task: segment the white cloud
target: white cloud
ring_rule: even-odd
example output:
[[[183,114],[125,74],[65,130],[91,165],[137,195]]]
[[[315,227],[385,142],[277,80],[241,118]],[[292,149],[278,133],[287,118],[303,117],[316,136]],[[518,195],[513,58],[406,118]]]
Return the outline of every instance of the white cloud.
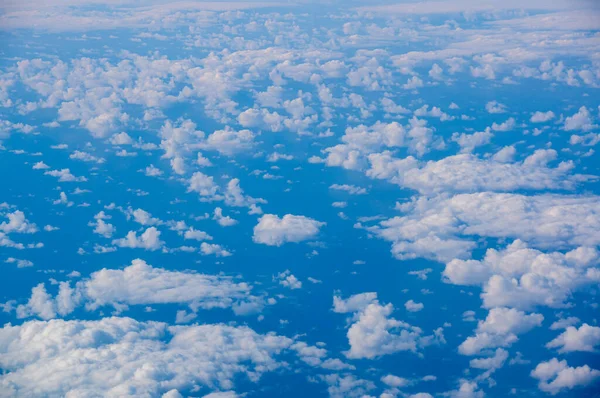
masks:
[[[345,191],[346,192],[352,195],[359,195],[366,194],[367,192],[365,188],[360,187],[352,185],[344,184],[332,184],[329,188],[333,190]]]
[[[455,133],[451,136],[451,140],[455,142],[459,145],[461,149],[461,153],[469,153],[473,152],[475,148],[489,144],[494,135],[488,127],[484,131],[472,133],[473,134],[461,133]]]
[[[570,390],[574,388],[585,386],[600,378],[600,371],[589,367],[588,365],[577,367],[569,367],[566,360],[559,361],[555,357],[549,361],[539,363],[531,373],[531,376],[539,380],[539,385],[540,390],[554,395],[564,390]]]
[[[5,260],[5,263],[12,264],[17,264],[18,269],[19,268],[24,268],[31,267],[35,264],[32,261],[23,259],[17,259],[13,257],[10,257]]]
[[[5,372],[1,382],[3,391],[9,395],[75,395],[80,396],[117,395],[156,396],[174,389],[183,390],[198,385],[210,390],[228,390],[234,387],[234,378],[244,375],[256,383],[264,372],[274,371],[283,365],[275,358],[284,350],[289,351],[294,340],[273,334],[261,335],[244,326],[235,327],[222,324],[181,326],[171,326],[158,322],[141,322],[128,318],[111,317],[95,321],[72,320],[31,321],[19,326],[8,325],[0,329],[0,363]]]
[[[424,307],[425,306],[421,303],[416,302],[413,300],[408,300],[404,305],[407,311],[412,312],[417,312],[421,311]]]
[[[89,153],[76,150],[69,157],[70,159],[79,160],[86,162],[91,162],[100,164],[105,163],[105,159],[100,157],[100,158],[93,155]]]
[[[162,175],[164,173],[159,169],[155,167],[155,166],[151,164],[144,169],[144,172],[146,176],[154,177],[158,177]]]
[[[487,103],[485,107],[487,112],[491,114],[494,114],[505,113],[507,109],[506,110],[506,105],[500,103],[496,101],[491,101]]]
[[[400,210],[405,214],[381,222],[376,226],[366,228],[384,239],[392,242],[392,254],[399,259],[422,257],[436,259],[443,262],[448,262],[455,258],[463,259],[468,258],[475,244],[472,236],[521,239],[533,247],[546,248],[571,248],[581,246],[593,247],[600,244],[600,200],[594,196],[572,195],[554,195],[548,194],[529,196],[510,193],[481,192],[473,194],[461,194],[449,197],[419,198],[401,205]]]
[[[554,112],[550,111],[545,112],[537,111],[531,115],[530,121],[533,123],[543,123],[548,121],[554,118],[555,116]]]
[[[491,129],[494,131],[504,132],[513,130],[515,128],[516,124],[516,123],[515,119],[511,117],[502,123],[501,124],[493,123]]]
[[[8,222],[4,221],[5,222],[0,223],[0,231],[6,234],[15,233],[22,233],[29,234],[36,233],[38,229],[35,223],[31,223],[25,216],[24,212],[17,210],[9,214],[4,215],[8,218]]]
[[[228,216],[224,216],[222,213],[222,208],[218,207],[214,209],[214,212],[213,219],[217,221],[218,224],[223,227],[227,227],[232,226],[238,223],[238,221]]]
[[[57,170],[53,170],[44,172],[45,175],[47,175],[58,178],[59,183],[60,182],[83,182],[87,181],[87,178],[83,177],[84,176],[78,177],[77,177],[72,174],[71,175],[70,169],[66,168],[65,169]]]
[[[195,172],[189,180],[189,184],[188,191],[193,191],[198,193],[202,196],[206,197],[210,197],[214,196],[217,192],[219,188],[215,183],[213,177],[207,175],[201,172]]]
[[[590,113],[588,109],[584,106],[582,106],[577,113],[573,115],[566,118],[564,124],[564,129],[567,131],[579,130],[582,131],[587,131],[599,127],[593,123],[592,118]]]
[[[350,346],[350,350],[345,353],[348,358],[356,359],[363,358],[371,359],[401,351],[408,351],[417,352],[417,349],[434,343],[445,343],[441,327],[430,336],[423,336],[421,329],[391,317],[394,308],[392,304],[382,305],[378,302],[376,293],[363,293],[352,296],[346,300],[334,295],[334,312],[341,313],[353,313],[353,323],[348,330],[347,335]]]
[[[186,239],[191,239],[200,241],[207,240],[213,240],[212,236],[205,232],[200,230],[197,230],[192,227],[186,231],[185,230],[184,237]]]
[[[580,351],[587,352],[596,352],[596,346],[600,346],[600,327],[592,326],[585,323],[578,328],[569,325],[564,332],[553,340],[546,344],[546,348],[558,348],[559,353]]]
[[[83,304],[90,311],[110,305],[118,312],[134,305],[179,304],[187,304],[194,313],[200,309],[231,308],[236,312],[236,307],[253,305],[254,312],[260,311],[264,305],[263,298],[251,295],[252,287],[244,282],[237,283],[230,276],[201,274],[191,271],[176,271],[153,267],[142,260],[136,258],[131,264],[122,269],[102,269],[79,281],[72,287],[69,282],[60,282],[58,295],[53,298],[47,292],[44,284],[40,284],[32,289],[32,295],[27,304],[19,305],[16,312],[19,317],[37,316],[44,319],[54,318],[58,315],[65,316]]]
[[[122,133],[115,134],[111,137],[109,141],[111,144],[120,146],[121,145],[132,145],[134,142],[132,138],[125,132],[120,132]]]
[[[498,347],[508,347],[518,340],[517,336],[541,325],[544,318],[541,314],[528,314],[514,309],[502,308],[493,308],[489,312],[485,320],[479,322],[474,336],[467,338],[458,348],[459,353],[463,355],[479,355],[485,350]]]
[[[160,240],[161,232],[154,227],[149,227],[138,237],[135,231],[129,231],[125,238],[112,240],[112,244],[124,248],[141,248],[147,250],[154,251],[163,248],[164,242]]]
[[[35,170],[41,170],[50,168],[49,166],[42,161],[36,163],[31,167]]]
[[[102,211],[97,214],[94,217],[96,221],[94,222],[90,222],[88,225],[95,227],[93,231],[95,233],[103,236],[106,238],[111,238],[116,229],[113,225],[104,221],[103,219],[110,218]]]
[[[258,224],[254,227],[253,242],[274,246],[279,246],[290,241],[295,243],[315,238],[319,232],[320,228],[326,224],[307,217],[288,214],[280,218],[276,215],[270,214],[265,214],[258,220]]]
[[[356,294],[351,296],[347,299],[343,299],[338,296],[333,296],[333,311],[337,313],[347,313],[358,312],[362,310],[367,306],[372,303],[377,302],[377,293],[373,292],[364,293]]]
[[[228,257],[232,255],[232,253],[225,249],[220,245],[216,244],[211,244],[206,242],[202,242],[200,248],[202,254],[205,255],[214,255],[218,257]]]
[[[244,130],[236,131],[228,127],[223,130],[217,130],[207,137],[206,143],[203,146],[204,148],[218,151],[218,152],[227,156],[231,156],[238,153],[250,150],[255,145],[254,140],[255,135],[249,130]]]
[[[293,290],[296,289],[300,289],[302,286],[302,282],[297,279],[289,270],[280,273],[276,275],[273,279],[278,281],[280,285],[288,288]]]
[[[502,348],[498,348],[495,352],[494,356],[486,358],[479,358],[470,360],[470,367],[477,369],[491,370],[495,370],[501,368],[504,364],[508,356],[508,352]]]
[[[407,379],[393,375],[389,374],[388,375],[381,377],[381,381],[388,386],[397,388],[401,387],[405,387],[411,384],[411,381]]]
[[[507,306],[522,309],[530,309],[540,305],[558,308],[567,306],[572,294],[582,288],[600,282],[600,270],[597,266],[600,260],[600,253],[593,247],[580,247],[564,254],[559,252],[546,253],[530,248],[522,241],[517,240],[502,250],[488,249],[483,261],[455,259],[447,263],[443,274],[446,281],[454,284],[465,285],[482,285],[484,291],[482,295],[484,307],[488,308],[500,306]]]

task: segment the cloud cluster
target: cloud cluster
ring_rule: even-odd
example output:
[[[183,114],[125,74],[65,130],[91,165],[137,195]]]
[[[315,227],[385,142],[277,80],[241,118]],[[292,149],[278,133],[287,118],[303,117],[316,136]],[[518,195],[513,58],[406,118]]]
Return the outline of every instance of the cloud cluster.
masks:
[[[273,334],[259,334],[244,326],[237,327],[220,324],[183,326],[171,326],[158,322],[140,322],[130,318],[111,317],[94,321],[72,320],[30,321],[18,326],[7,325],[0,329],[0,364],[5,372],[0,379],[1,390],[8,396],[95,396],[106,395],[131,396],[156,396],[174,389],[181,390],[198,386],[203,390],[229,390],[233,388],[234,379],[242,375],[255,383],[266,372],[273,371],[284,365],[276,357],[285,350],[289,350],[294,340]]]
[[[394,217],[368,229],[382,238],[392,242],[392,254],[399,259],[408,259],[420,257],[428,258],[443,262],[448,262],[456,258],[461,259],[469,258],[475,245],[473,236],[496,238],[510,238],[519,239],[534,247],[543,248],[570,248],[582,246],[593,247],[600,244],[600,200],[594,196],[575,195],[571,196],[546,194],[530,196],[512,193],[481,192],[470,194],[461,194],[448,197],[440,196],[431,198],[421,197],[397,207],[406,215]]]
[[[482,261],[455,259],[447,263],[443,275],[447,282],[460,285],[481,285],[483,289],[482,298],[484,307],[488,308],[504,306],[528,310],[538,306],[547,306],[555,308],[566,307],[573,293],[583,288],[600,282],[600,253],[593,247],[580,247],[565,253],[555,252],[546,253],[530,248],[523,241],[517,240],[502,250],[488,249]]]
[[[408,351],[416,353],[418,349],[434,343],[445,343],[442,327],[434,331],[434,335],[424,336],[422,330],[407,323],[391,317],[395,307],[390,303],[386,305],[379,304],[376,293],[361,293],[345,299],[334,295],[333,302],[333,310],[337,313],[351,313],[353,322],[349,328],[347,333],[350,349],[346,353],[347,357],[353,359],[367,358],[372,359],[397,352]]]
[[[153,267],[142,260],[136,259],[128,266],[122,269],[102,269],[79,281],[73,286],[68,282],[60,282],[57,296],[53,297],[48,293],[43,283],[33,288],[31,297],[26,304],[19,305],[16,309],[18,318],[34,316],[46,319],[69,315],[77,308],[84,305],[87,310],[92,311],[107,306],[113,307],[117,312],[125,310],[130,306],[139,305],[178,304],[187,305],[194,313],[201,309],[230,308],[237,314],[257,313],[264,305],[264,298],[251,295],[252,286],[242,282],[238,283],[228,276],[203,274],[190,271],[174,271]]]

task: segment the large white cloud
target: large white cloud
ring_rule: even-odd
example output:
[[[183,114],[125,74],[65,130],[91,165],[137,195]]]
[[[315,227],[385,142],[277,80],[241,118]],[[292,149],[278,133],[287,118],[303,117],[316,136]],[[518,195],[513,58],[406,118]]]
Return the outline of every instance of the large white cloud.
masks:
[[[49,296],[43,283],[33,288],[32,295],[27,304],[19,305],[16,312],[19,317],[36,316],[45,319],[69,315],[76,308],[83,305],[90,311],[109,305],[119,312],[134,305],[179,304],[188,305],[195,313],[198,309],[231,308],[238,314],[254,313],[261,310],[264,305],[264,298],[251,295],[252,287],[245,282],[237,282],[229,276],[203,274],[190,271],[174,271],[153,267],[142,260],[136,259],[128,266],[122,269],[102,269],[79,281],[73,286],[68,282],[60,282],[57,297]]]
[[[367,228],[384,239],[392,242],[392,252],[397,258],[404,259],[423,257],[447,262],[455,258],[468,258],[475,245],[473,236],[496,238],[513,238],[520,239],[535,247],[544,248],[571,248],[579,246],[593,247],[600,244],[600,199],[595,196],[575,195],[571,196],[546,194],[531,196],[509,193],[482,192],[471,194],[462,194],[449,197],[440,196],[432,198],[421,197],[398,207],[405,215],[396,217],[383,221],[377,226]]]
[[[568,390],[587,385],[600,378],[600,371],[589,367],[587,364],[579,367],[569,367],[566,360],[559,361],[558,359],[554,358],[548,361],[539,363],[531,373],[531,376],[539,380],[539,388],[543,391],[554,395],[564,390]]]
[[[8,325],[0,329],[0,365],[4,371],[0,378],[2,396],[125,396],[150,397],[175,389],[190,389],[197,385],[204,390],[232,389],[234,378],[242,375],[255,382],[265,373],[284,366],[276,356],[291,346],[294,340],[273,334],[259,334],[244,326],[236,327],[219,324],[209,325],[171,326],[157,322],[141,322],[128,318],[111,317],[95,321],[72,320],[31,321],[19,326]]]
[[[577,351],[590,352],[594,352],[597,346],[600,346],[600,327],[589,325],[585,323],[578,328],[572,326],[568,326],[563,333],[545,345],[548,348],[557,348],[560,353]]]
[[[557,252],[546,253],[530,248],[523,241],[517,240],[502,250],[488,249],[482,261],[455,259],[447,263],[443,275],[447,282],[460,285],[482,285],[484,291],[482,295],[484,307],[508,306],[523,309],[528,309],[538,306],[547,306],[556,308],[568,306],[568,302],[574,292],[586,287],[600,282],[600,254],[594,247],[580,247],[565,253]]]

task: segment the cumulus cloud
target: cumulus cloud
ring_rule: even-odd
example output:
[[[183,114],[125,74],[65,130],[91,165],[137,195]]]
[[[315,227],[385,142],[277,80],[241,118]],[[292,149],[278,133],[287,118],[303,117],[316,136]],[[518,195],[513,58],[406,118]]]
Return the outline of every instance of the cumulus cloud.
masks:
[[[585,323],[578,328],[572,326],[568,326],[563,333],[545,345],[548,349],[557,348],[559,353],[580,351],[587,352],[594,352],[597,346],[600,346],[600,327],[592,326]]]
[[[224,155],[231,156],[237,153],[247,151],[255,145],[254,140],[255,135],[249,130],[244,130],[236,131],[230,128],[227,128],[223,130],[217,130],[208,136],[206,142],[203,146],[204,148],[214,150]]]
[[[492,348],[501,347],[508,347],[518,340],[517,336],[541,325],[544,318],[541,314],[528,314],[514,309],[504,308],[492,308],[484,321],[479,321],[474,336],[469,337],[459,346],[458,351],[463,355],[479,355],[484,351]]]
[[[5,215],[8,220],[0,223],[0,231],[6,234],[15,233],[22,233],[29,234],[36,233],[38,229],[35,223],[31,223],[25,216],[23,212],[19,210],[14,211]]]
[[[405,215],[382,221],[378,225],[366,228],[384,239],[392,242],[392,254],[399,259],[423,257],[448,262],[456,258],[462,259],[469,258],[475,244],[470,236],[519,239],[532,246],[542,248],[570,248],[582,246],[593,247],[600,244],[600,202],[596,196],[572,195],[556,195],[546,194],[530,196],[510,193],[481,192],[473,194],[461,194],[449,197],[419,198],[407,203],[402,204],[399,208]]]
[[[42,395],[83,395],[156,396],[174,389],[183,390],[198,385],[209,390],[230,390],[234,385],[234,379],[243,375],[255,382],[266,372],[274,371],[284,365],[276,358],[284,351],[291,351],[292,339],[274,334],[258,334],[246,326],[235,327],[222,324],[181,326],[171,326],[158,322],[139,322],[130,318],[111,317],[95,321],[72,320],[30,321],[18,326],[7,325],[0,329],[0,363],[5,372],[0,383],[4,392],[9,395],[37,396]]]
[[[401,351],[410,351],[416,353],[419,348],[435,343],[444,343],[443,328],[436,329],[433,335],[424,336],[422,330],[407,323],[391,317],[395,307],[390,303],[382,306],[377,299],[376,293],[362,293],[343,299],[338,296],[334,296],[333,305],[334,312],[341,313],[353,313],[353,322],[347,333],[350,349],[345,353],[348,358],[356,359],[363,358],[371,359]]]
[[[590,113],[588,109],[584,106],[582,106],[577,113],[573,115],[566,118],[564,124],[564,129],[567,131],[579,130],[582,131],[588,131],[599,126],[593,124],[592,118]]]
[[[58,182],[84,182],[88,179],[82,176],[78,177],[72,174],[68,168],[58,170],[52,170],[44,172],[45,175],[47,175],[58,178]]]
[[[270,214],[265,214],[258,220],[258,224],[254,228],[253,238],[254,242],[272,246],[280,246],[285,243],[290,242],[295,243],[315,238],[319,232],[320,228],[326,223],[317,221],[309,217],[287,214],[280,218],[276,215]]]
[[[531,376],[539,381],[538,387],[543,391],[554,395],[565,390],[570,390],[579,387],[585,386],[600,378],[600,371],[589,367],[587,364],[579,367],[569,367],[566,360],[560,361],[554,357],[551,360],[539,363],[534,370],[531,371]]]
[[[136,231],[129,231],[125,238],[116,239],[112,241],[112,244],[124,248],[133,248],[131,249],[139,248],[147,250],[154,251],[162,248],[165,242],[160,239],[161,232],[154,227],[149,227],[138,237]]]
[[[279,282],[279,284],[292,290],[296,289],[300,289],[302,286],[302,282],[297,279],[289,270],[280,273],[276,275],[273,279]]]
[[[78,307],[83,305],[90,311],[110,305],[118,312],[135,305],[182,304],[189,306],[194,313],[200,309],[231,308],[237,313],[236,309],[244,306],[253,307],[254,311],[246,311],[245,313],[260,311],[264,304],[261,297],[251,295],[252,287],[244,282],[237,283],[233,278],[227,276],[202,274],[191,271],[173,271],[154,267],[139,259],[134,259],[131,264],[122,269],[102,269],[79,281],[73,286],[68,282],[60,282],[57,296],[53,297],[48,293],[44,284],[40,284],[32,289],[32,294],[28,302],[17,307],[17,316],[22,317],[35,316],[45,319],[49,319],[70,314]]]
[[[600,260],[600,254],[594,247],[580,247],[565,253],[556,252],[546,253],[530,248],[522,241],[517,240],[502,250],[488,249],[484,258],[480,261],[455,259],[446,264],[443,274],[446,281],[454,284],[465,285],[483,285],[483,306],[487,308],[499,306],[507,306],[522,309],[529,309],[539,306],[558,308],[567,306],[572,294],[582,288],[600,282],[600,270],[597,266]]]
[[[548,121],[554,118],[555,116],[554,112],[550,111],[545,112],[537,111],[531,115],[530,121],[533,123],[543,123]]]

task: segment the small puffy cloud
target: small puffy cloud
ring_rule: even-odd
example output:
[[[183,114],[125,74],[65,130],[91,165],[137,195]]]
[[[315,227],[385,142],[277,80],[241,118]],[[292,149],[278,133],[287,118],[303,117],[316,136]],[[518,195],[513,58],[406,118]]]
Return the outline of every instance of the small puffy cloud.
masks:
[[[18,268],[24,268],[31,267],[35,264],[32,261],[23,259],[19,259],[12,257],[10,257],[5,260],[5,263],[12,264],[16,264]]]
[[[345,184],[339,185],[341,184],[334,184],[329,187],[329,188],[333,190],[344,191],[352,195],[362,195],[367,193],[366,189],[364,188],[352,185]]]
[[[506,105],[500,103],[496,101],[491,101],[487,103],[486,104],[485,108],[488,113],[493,114],[505,113],[506,111]]]
[[[114,145],[132,145],[134,142],[132,138],[125,132],[120,132],[122,133],[115,134],[110,138],[109,142]]]
[[[200,241],[207,240],[213,240],[212,236],[205,232],[200,230],[197,230],[192,227],[193,228],[190,228],[184,232],[184,239],[191,239]]]
[[[218,207],[216,209],[215,207],[213,218],[219,225],[223,227],[227,227],[235,225],[239,222],[229,216],[225,216],[224,217],[222,208]]]
[[[494,131],[503,132],[510,131],[514,129],[516,125],[516,123],[515,119],[511,117],[502,123],[498,124],[494,122],[492,125],[491,129]]]
[[[221,245],[217,244],[213,244],[205,242],[202,242],[200,248],[202,254],[205,255],[214,255],[218,257],[228,257],[232,255],[232,253],[222,247]]]
[[[103,159],[105,158],[97,157],[89,153],[76,150],[68,157],[71,159],[76,160],[80,160],[85,162],[89,162],[101,164],[105,162],[107,160]]]
[[[210,197],[214,196],[217,192],[219,188],[215,183],[213,177],[207,175],[201,172],[195,172],[189,180],[188,192],[197,192],[201,196]]]
[[[502,348],[498,348],[495,352],[494,356],[485,358],[479,358],[470,360],[470,367],[477,369],[492,370],[500,369],[508,358],[508,352]]]
[[[104,221],[104,219],[108,218],[103,211],[102,211],[94,216],[95,222],[91,222],[87,225],[95,227],[93,231],[95,233],[103,236],[106,238],[111,238],[116,229],[113,225]]]
[[[217,130],[207,137],[204,147],[208,149],[215,150],[222,154],[229,156],[242,152],[247,151],[255,145],[254,140],[255,135],[249,130],[244,130],[236,131],[230,128],[226,128],[223,130]]]
[[[586,386],[600,378],[600,371],[589,367],[587,364],[579,367],[569,367],[566,360],[560,361],[554,357],[551,360],[539,363],[533,371],[531,371],[531,376],[539,381],[538,387],[543,391],[554,395],[565,390],[570,390],[579,387]]]
[[[164,173],[159,169],[155,167],[155,166],[151,164],[144,169],[144,172],[146,176],[154,177],[158,177],[162,175]]]
[[[31,167],[35,170],[40,170],[49,169],[50,167],[42,161],[36,163]]]
[[[160,239],[161,232],[154,227],[148,228],[138,237],[135,231],[129,231],[125,238],[112,240],[112,244],[123,248],[139,248],[147,250],[154,251],[162,248],[164,244]]]
[[[488,127],[485,131],[477,132],[471,134],[463,133],[453,133],[451,140],[455,142],[459,145],[461,149],[461,153],[469,153],[473,152],[475,148],[489,144],[494,135]]]
[[[389,387],[397,388],[401,387],[405,387],[411,384],[411,381],[407,379],[393,375],[389,374],[388,375],[381,377],[381,381]]]
[[[333,311],[337,313],[345,313],[358,312],[365,308],[368,305],[374,302],[377,302],[377,293],[373,292],[369,292],[367,293],[363,293],[352,295],[348,299],[344,299],[338,296],[333,296]]]
[[[296,243],[316,237],[321,227],[325,225],[325,222],[320,222],[308,217],[288,214],[280,218],[276,215],[270,214],[265,214],[258,220],[258,224],[254,228],[254,233],[253,238],[254,242],[274,246],[280,246],[285,243],[292,242]]]
[[[531,115],[530,121],[533,123],[543,123],[553,119],[555,116],[554,112],[550,111],[545,112],[537,111]]]
[[[417,312],[421,311],[424,307],[425,306],[421,303],[416,302],[412,300],[408,300],[404,305],[407,311],[412,312]]]
[[[47,171],[43,174],[58,178],[58,182],[84,182],[88,179],[82,176],[78,177],[73,175],[68,168],[66,168],[59,170],[53,170]]]
[[[302,282],[297,279],[289,270],[280,273],[276,275],[273,279],[279,282],[279,284],[292,290],[296,289],[300,289],[302,286]]]

